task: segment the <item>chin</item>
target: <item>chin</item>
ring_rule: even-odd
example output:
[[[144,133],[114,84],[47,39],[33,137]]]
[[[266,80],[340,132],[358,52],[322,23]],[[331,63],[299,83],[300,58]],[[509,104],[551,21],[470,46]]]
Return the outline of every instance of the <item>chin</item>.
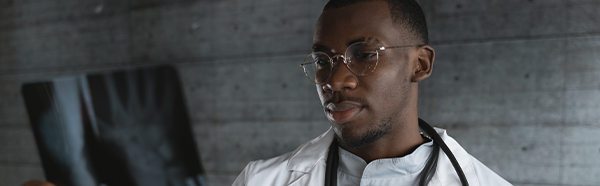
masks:
[[[343,147],[352,148],[360,148],[370,144],[374,142],[376,140],[370,141],[372,140],[365,140],[360,138],[354,137],[349,137],[345,136],[341,137],[340,136],[336,134],[335,136],[338,141],[339,145]]]
[[[341,146],[352,148],[358,148],[363,147],[372,143],[389,133],[392,128],[391,122],[387,122],[390,120],[382,120],[371,127],[365,128],[354,126],[352,126],[353,123],[336,124],[332,123],[334,127],[333,128],[337,138]]]
[[[388,130],[369,130],[362,132],[354,133],[347,131],[343,131],[339,134],[337,131],[335,136],[338,140],[341,146],[345,147],[354,148],[360,148],[368,145],[376,141],[388,133]]]

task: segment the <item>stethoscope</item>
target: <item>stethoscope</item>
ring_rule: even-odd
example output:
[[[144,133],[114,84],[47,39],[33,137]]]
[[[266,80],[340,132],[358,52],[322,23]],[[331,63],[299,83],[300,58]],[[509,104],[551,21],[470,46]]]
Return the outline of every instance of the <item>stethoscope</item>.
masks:
[[[426,122],[419,118],[419,127],[426,133],[425,137],[433,140],[433,149],[421,174],[419,180],[419,186],[426,186],[434,175],[436,169],[439,153],[440,147],[450,160],[463,186],[468,186],[467,180],[460,166],[453,153],[449,149],[448,147],[438,134],[433,127],[432,127]],[[328,155],[326,162],[325,182],[325,186],[337,186],[337,171],[339,160],[338,147],[338,143],[335,137],[329,148]]]

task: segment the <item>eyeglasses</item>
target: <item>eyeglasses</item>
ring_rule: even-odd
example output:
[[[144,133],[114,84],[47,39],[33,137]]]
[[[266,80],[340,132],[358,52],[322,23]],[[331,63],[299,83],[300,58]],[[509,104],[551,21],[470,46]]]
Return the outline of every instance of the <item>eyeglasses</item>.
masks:
[[[344,55],[335,55],[331,57],[327,54],[323,52],[314,52],[305,57],[304,62],[299,66],[302,66],[307,77],[315,84],[321,84],[328,81],[336,65],[337,60],[333,60],[341,57],[346,66],[354,75],[361,76],[366,76],[373,73],[378,63],[379,56],[379,52],[388,49],[401,48],[418,46],[420,45],[394,46],[388,47],[382,46],[369,42],[359,42],[351,45],[347,48]]]

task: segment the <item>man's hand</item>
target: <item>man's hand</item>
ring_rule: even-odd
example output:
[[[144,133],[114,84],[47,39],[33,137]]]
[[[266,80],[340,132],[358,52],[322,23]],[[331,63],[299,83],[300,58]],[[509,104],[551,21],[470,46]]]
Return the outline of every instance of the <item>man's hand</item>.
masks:
[[[22,186],[55,186],[55,185],[49,182],[47,182],[36,180],[32,180],[30,181],[29,181],[23,184]]]

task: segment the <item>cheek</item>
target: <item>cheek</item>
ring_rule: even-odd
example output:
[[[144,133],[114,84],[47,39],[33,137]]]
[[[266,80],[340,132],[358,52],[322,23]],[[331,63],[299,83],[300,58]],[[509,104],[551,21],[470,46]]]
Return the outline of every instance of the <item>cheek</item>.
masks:
[[[323,96],[326,96],[323,94],[323,90],[319,85],[315,85],[319,98],[321,102],[321,103],[325,103],[323,102],[327,99]]]
[[[386,66],[379,71],[378,74],[374,74],[368,77],[368,84],[364,84],[364,88],[368,89],[370,99],[373,106],[377,111],[384,112],[402,103],[407,96],[410,84],[410,75],[406,71],[406,63],[400,67],[400,64],[390,66]]]

